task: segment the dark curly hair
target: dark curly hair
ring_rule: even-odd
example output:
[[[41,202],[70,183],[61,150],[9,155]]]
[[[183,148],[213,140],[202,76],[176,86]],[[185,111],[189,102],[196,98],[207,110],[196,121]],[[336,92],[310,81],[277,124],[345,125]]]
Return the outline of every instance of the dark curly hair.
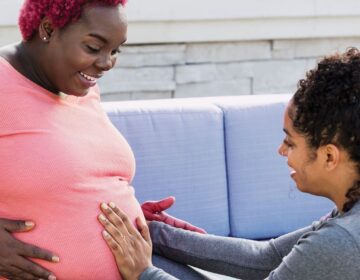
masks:
[[[354,48],[350,48],[343,54],[338,53],[324,58],[320,61],[315,69],[311,70],[306,74],[306,78],[299,81],[298,88],[292,100],[293,109],[290,115],[295,130],[305,136],[307,143],[311,149],[315,150],[323,145],[329,144],[333,144],[347,152],[351,160],[357,165],[358,172],[360,175],[360,53],[358,49]],[[357,181],[348,191],[346,195],[347,200],[342,209],[346,213],[360,198],[360,181]]]
[[[75,22],[81,15],[83,7],[86,5],[103,5],[110,6],[125,5],[126,0],[25,0],[25,1],[20,11],[19,20],[18,20],[21,33],[24,40],[30,40],[34,35],[39,26],[41,21],[45,16],[52,20],[55,27],[61,28],[71,22]]]

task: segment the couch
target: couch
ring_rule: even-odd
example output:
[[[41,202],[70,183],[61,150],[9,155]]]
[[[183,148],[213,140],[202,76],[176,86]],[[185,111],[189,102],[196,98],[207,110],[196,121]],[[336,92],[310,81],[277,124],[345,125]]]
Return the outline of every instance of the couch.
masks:
[[[136,175],[132,183],[139,201],[157,200],[170,195],[176,196],[176,204],[167,212],[203,228],[209,233],[225,236],[241,237],[261,240],[277,236],[307,225],[333,209],[333,204],[327,199],[313,196],[299,192],[289,175],[286,159],[278,155],[277,149],[283,138],[282,125],[283,114],[290,95],[272,95],[239,96],[142,101],[103,102],[103,106],[114,125],[127,139],[134,152],[137,164]]]

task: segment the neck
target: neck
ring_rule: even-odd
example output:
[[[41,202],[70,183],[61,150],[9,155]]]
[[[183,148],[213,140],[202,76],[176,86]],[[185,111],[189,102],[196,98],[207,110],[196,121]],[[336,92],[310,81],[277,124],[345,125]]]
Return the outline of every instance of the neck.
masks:
[[[58,95],[59,91],[52,84],[49,79],[46,75],[44,69],[44,59],[43,59],[45,52],[41,46],[38,45],[41,43],[34,41],[28,42],[22,42],[17,46],[16,51],[16,57],[19,64],[19,71],[30,80],[35,83],[53,93]]]
[[[343,213],[343,209],[345,204],[351,200],[347,197],[347,195],[349,191],[354,189],[355,191],[354,195],[356,195],[358,188],[359,190],[358,181],[359,179],[357,174],[354,172],[350,172],[352,173],[347,173],[346,177],[343,172],[341,177],[339,173],[335,178],[332,179],[332,181],[330,177],[328,183],[329,188],[327,189],[331,190],[331,192],[328,197],[335,203],[340,213]]]

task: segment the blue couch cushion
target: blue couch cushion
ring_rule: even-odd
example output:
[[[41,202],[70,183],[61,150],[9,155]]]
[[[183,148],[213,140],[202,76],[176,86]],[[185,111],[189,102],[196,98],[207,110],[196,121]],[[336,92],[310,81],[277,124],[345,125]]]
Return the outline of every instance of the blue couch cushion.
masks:
[[[108,102],[102,103],[113,123],[128,141],[134,152],[137,164],[136,174],[133,183],[139,201],[156,200],[173,194],[177,200],[175,206],[167,212],[201,227],[211,233],[222,235],[230,235],[229,227],[227,187],[225,161],[223,121],[222,111],[216,106],[209,104],[195,104],[185,101],[163,100],[165,101]]]
[[[278,155],[277,150],[284,137],[282,130],[283,114],[290,95],[266,95],[264,96],[253,96],[224,98],[215,102],[224,111],[225,125],[226,154],[228,175],[231,236],[261,239],[277,236],[310,224],[314,220],[319,218],[328,212],[333,208],[333,204],[327,199],[313,196],[299,192],[289,175],[290,173],[285,159]]]

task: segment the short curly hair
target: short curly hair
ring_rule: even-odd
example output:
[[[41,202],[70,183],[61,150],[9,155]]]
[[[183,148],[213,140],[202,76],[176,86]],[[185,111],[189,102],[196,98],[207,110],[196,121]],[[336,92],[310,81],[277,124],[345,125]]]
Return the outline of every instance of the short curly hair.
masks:
[[[316,149],[323,145],[329,144],[333,144],[348,152],[350,158],[357,166],[360,175],[360,53],[358,49],[354,48],[350,48],[344,53],[338,53],[326,57],[320,61],[315,69],[311,70],[306,74],[306,78],[299,81],[298,88],[292,99],[292,109],[289,115],[292,120],[295,131],[305,136],[308,146],[312,149]],[[343,209],[346,213],[360,198],[360,181],[350,188],[346,196],[348,199]]]
[[[83,7],[88,4],[91,5],[101,5],[110,6],[125,5],[127,0],[26,0],[21,8],[18,22],[22,36],[25,41],[30,40],[34,35],[39,26],[41,21],[45,16],[52,20],[55,27],[61,28],[71,22],[75,22],[81,15]]]

